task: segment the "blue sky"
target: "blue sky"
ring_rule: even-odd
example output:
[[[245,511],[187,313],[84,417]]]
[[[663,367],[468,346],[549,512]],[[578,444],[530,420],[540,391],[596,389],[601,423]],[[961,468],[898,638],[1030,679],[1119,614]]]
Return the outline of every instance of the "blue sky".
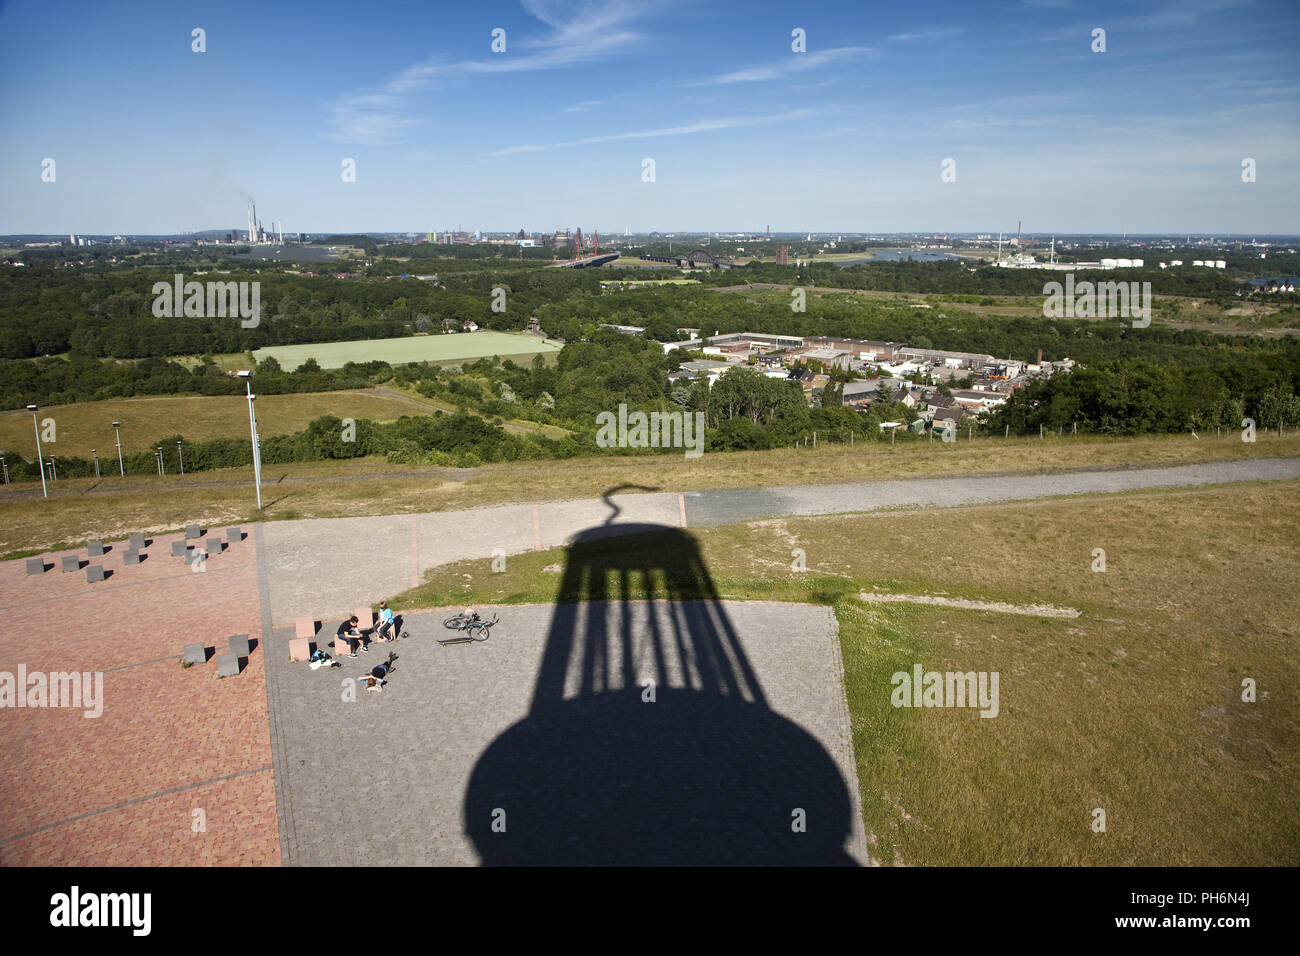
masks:
[[[0,233],[158,233],[244,226],[246,196],[255,196],[263,223],[279,218],[287,231],[599,228],[605,234],[631,230],[968,231],[1093,232],[1300,233],[1300,7],[1293,2],[1020,0],[878,3],[655,2],[277,3],[104,2],[71,4],[0,0],[0,183]],[[192,28],[206,30],[206,53],[191,52]],[[506,53],[491,53],[492,29],[506,30]],[[1256,160],[1256,183],[1241,182],[1242,159]],[[1106,53],[1092,53],[1092,30],[1106,29]],[[41,183],[41,162],[56,161],[56,183]],[[356,160],[356,183],[340,180],[343,159]],[[806,32],[806,53],[791,51],[793,29]],[[945,158],[955,159],[956,182],[940,181]],[[645,158],[655,160],[655,183],[641,181]]]

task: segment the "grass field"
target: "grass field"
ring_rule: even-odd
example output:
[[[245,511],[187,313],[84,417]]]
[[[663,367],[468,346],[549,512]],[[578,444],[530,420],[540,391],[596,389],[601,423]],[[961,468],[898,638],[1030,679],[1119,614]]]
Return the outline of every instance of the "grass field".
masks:
[[[433,512],[500,503],[597,497],[610,487],[627,484],[670,490],[766,487],[824,482],[970,474],[1037,473],[1094,467],[1154,465],[1300,455],[1300,435],[1259,434],[1256,444],[1242,443],[1236,434],[1220,437],[1167,436],[1120,440],[1064,437],[904,443],[893,448],[879,443],[759,452],[708,453],[692,461],[680,455],[586,458],[556,461],[493,464],[470,470],[434,469],[394,465],[377,458],[265,467],[263,512],[256,511],[250,468],[205,472],[196,475],[60,480],[43,501],[37,482],[0,486],[0,557],[52,548],[62,542],[102,537],[108,540],[137,531],[159,532],[195,522],[211,526],[223,522]]]
[[[386,361],[392,364],[404,364],[417,362],[454,362],[494,356],[524,358],[541,353],[559,352],[561,345],[534,336],[518,335],[487,330],[471,333],[446,334],[272,347],[257,350],[254,354],[259,362],[273,356],[285,370],[295,369],[309,358],[315,358],[322,368],[340,368],[348,362]]]
[[[721,598],[826,603],[837,615],[863,811],[872,860],[910,865],[1295,865],[1300,862],[1300,803],[1295,799],[1300,733],[1296,641],[1300,636],[1300,482],[1287,482],[941,510],[903,515],[857,515],[776,520],[694,531]],[[557,549],[509,557],[504,572],[494,573],[489,559],[456,563],[431,571],[422,586],[390,601],[401,609],[554,601],[566,555]],[[920,662],[926,670],[1000,673],[999,715],[985,720],[974,710],[895,709],[891,676]],[[1083,612],[1075,619],[1051,619],[914,604],[867,604],[856,595],[872,588],[888,592],[1068,606]],[[654,554],[672,541],[654,535],[609,539],[610,567],[672,565]],[[609,580],[607,593],[629,599],[640,597],[635,578]],[[1242,679],[1257,681],[1258,702],[1242,701]],[[807,572],[791,571],[793,548],[806,550]],[[1092,548],[1106,551],[1106,572],[1091,571]],[[1092,831],[1095,807],[1107,812],[1105,833]]]
[[[54,419],[56,442],[41,441],[46,456],[67,455],[89,459],[94,447],[102,460],[116,456],[113,420],[121,421],[122,450],[127,453],[152,448],[157,439],[179,433],[192,442],[220,437],[249,438],[248,405],[244,396],[150,396],[41,408],[39,419]],[[290,434],[304,428],[314,418],[325,415],[357,419],[392,420],[404,415],[431,414],[436,408],[422,400],[371,391],[340,391],[315,393],[259,396],[255,404],[260,435]],[[0,447],[30,460],[35,457],[35,437],[31,413],[24,411],[0,411]]]

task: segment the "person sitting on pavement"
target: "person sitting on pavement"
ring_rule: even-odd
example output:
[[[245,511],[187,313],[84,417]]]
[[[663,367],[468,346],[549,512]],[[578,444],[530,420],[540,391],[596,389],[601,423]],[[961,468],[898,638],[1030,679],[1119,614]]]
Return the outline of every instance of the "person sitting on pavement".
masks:
[[[387,606],[386,600],[379,603],[379,623],[375,632],[378,642],[390,642],[395,636],[394,612]]]
[[[357,648],[359,645],[362,651],[368,652],[368,643],[364,641],[360,632],[357,627],[359,620],[357,616],[353,615],[338,626],[337,637],[346,641],[349,648],[349,657],[355,659],[357,655]]]

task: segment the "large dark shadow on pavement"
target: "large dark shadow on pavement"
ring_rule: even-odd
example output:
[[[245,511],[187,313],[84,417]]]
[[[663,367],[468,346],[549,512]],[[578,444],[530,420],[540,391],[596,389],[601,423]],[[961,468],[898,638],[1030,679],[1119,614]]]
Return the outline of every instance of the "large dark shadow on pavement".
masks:
[[[466,831],[486,865],[855,865],[843,848],[850,832],[852,804],[839,768],[815,737],[770,709],[740,640],[724,610],[694,537],[678,528],[647,524],[621,526],[618,538],[599,526],[581,533],[569,548],[529,715],[497,738],[481,756],[471,775],[464,802]],[[667,625],[653,614],[634,632],[631,601],[647,598],[670,601]],[[668,676],[685,662],[689,689],[668,687]],[[791,829],[797,807],[806,813],[806,833]],[[645,680],[656,682],[654,703],[643,701]],[[505,813],[505,832],[492,831],[497,808]]]

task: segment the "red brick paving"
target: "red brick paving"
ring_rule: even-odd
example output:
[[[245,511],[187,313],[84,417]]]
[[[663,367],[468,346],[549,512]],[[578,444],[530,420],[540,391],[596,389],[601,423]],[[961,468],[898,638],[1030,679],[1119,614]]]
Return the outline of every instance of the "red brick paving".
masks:
[[[251,535],[207,560],[206,571],[194,572],[169,550],[172,537],[156,538],[143,565],[124,567],[122,542],[97,562],[116,572],[104,582],[87,584],[84,572],[61,574],[59,553],[48,557],[55,567],[40,576],[26,577],[23,560],[0,563],[0,670],[16,675],[20,662],[29,671],[103,671],[103,716],[86,719],[81,709],[0,707],[0,864],[75,863],[82,865],[154,864],[279,865],[280,857],[267,709],[263,646],[254,647],[243,674],[218,681],[215,660],[186,669],[179,662],[184,644],[202,642],[220,653],[230,635],[245,633],[260,640],[261,619],[254,541]],[[207,810],[207,833],[191,832],[191,811],[197,806]],[[212,783],[237,772],[246,775]]]

